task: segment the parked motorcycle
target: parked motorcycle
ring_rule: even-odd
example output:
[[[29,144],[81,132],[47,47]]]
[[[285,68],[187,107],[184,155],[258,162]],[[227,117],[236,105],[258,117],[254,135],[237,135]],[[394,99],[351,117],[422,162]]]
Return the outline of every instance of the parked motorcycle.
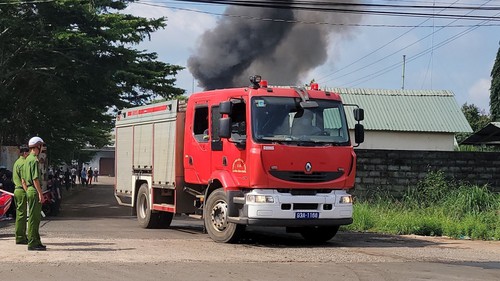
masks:
[[[47,190],[43,192],[44,201],[42,204],[42,210],[46,216],[58,216],[62,199],[62,195],[60,185],[61,187],[60,179],[54,179],[50,174],[47,184]]]
[[[13,202],[13,198],[12,194],[5,192],[0,192],[0,217],[3,217],[8,211],[10,207]]]

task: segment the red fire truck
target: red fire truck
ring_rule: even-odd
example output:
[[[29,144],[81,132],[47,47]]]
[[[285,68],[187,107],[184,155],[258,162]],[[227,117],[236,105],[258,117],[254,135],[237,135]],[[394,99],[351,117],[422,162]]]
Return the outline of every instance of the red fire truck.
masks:
[[[116,173],[115,196],[119,204],[134,207],[140,226],[147,228],[169,227],[174,214],[184,214],[203,219],[206,231],[213,240],[219,242],[236,242],[247,225],[286,227],[287,231],[300,233],[305,239],[317,242],[330,240],[337,233],[339,226],[352,223],[352,197],[346,191],[355,185],[356,158],[351,141],[344,109],[347,105],[343,104],[338,94],[322,90],[314,83],[309,89],[294,87],[270,87],[258,76],[252,76],[250,87],[207,91],[191,95],[187,101],[176,100],[121,110],[116,119]],[[363,143],[364,133],[361,122],[365,113],[356,106],[353,111],[355,121],[355,143]]]

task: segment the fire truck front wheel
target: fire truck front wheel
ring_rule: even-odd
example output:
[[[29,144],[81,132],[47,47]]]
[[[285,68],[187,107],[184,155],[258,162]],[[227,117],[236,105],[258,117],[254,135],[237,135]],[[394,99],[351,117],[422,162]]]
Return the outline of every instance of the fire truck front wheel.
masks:
[[[227,195],[221,187],[210,194],[205,204],[204,213],[204,221],[206,230],[209,235],[215,242],[230,243],[238,241],[241,235],[244,231],[245,226],[227,222],[228,212],[228,199]]]
[[[151,208],[151,203],[149,197],[148,188],[147,184],[142,184],[139,189],[137,197],[136,206],[137,219],[141,227],[146,228],[154,228],[158,225],[159,217],[159,213],[152,213]]]

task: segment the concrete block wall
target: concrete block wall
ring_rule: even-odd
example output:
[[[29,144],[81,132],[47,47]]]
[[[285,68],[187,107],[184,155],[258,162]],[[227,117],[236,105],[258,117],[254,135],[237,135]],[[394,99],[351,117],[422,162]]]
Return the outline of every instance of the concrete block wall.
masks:
[[[420,151],[398,150],[377,150],[357,149],[357,175],[355,189],[353,193],[358,196],[369,196],[373,193],[379,191],[388,192],[395,196],[399,196],[409,188],[414,187],[420,181],[425,178],[430,171],[442,171],[445,175],[447,179],[466,182],[473,184],[481,185],[488,184],[493,191],[500,192],[500,152],[465,152],[443,151]]]

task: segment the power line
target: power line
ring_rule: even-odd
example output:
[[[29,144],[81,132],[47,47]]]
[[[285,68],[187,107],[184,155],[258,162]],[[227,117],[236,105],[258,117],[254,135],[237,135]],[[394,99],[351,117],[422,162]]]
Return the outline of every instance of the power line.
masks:
[[[443,9],[448,8],[458,10],[468,10],[472,9],[477,10],[500,10],[500,6],[496,5],[492,6],[487,6],[481,5],[481,7],[477,7],[476,4],[461,6],[456,6],[449,8],[448,5],[444,6],[436,6],[434,2],[430,5],[409,5],[383,4],[363,3],[343,2],[321,1],[288,1],[288,2],[277,0],[271,1],[273,0],[173,0],[177,2],[202,3],[212,4],[231,5],[240,6],[263,7],[291,9],[299,9],[305,7],[316,7],[323,10],[324,8],[335,7],[349,7],[368,8],[372,7],[381,8],[390,8],[406,10],[411,9],[426,10]]]
[[[33,0],[35,1],[23,2],[13,2],[15,1],[9,2],[0,2],[0,5],[19,5],[30,4],[47,3],[55,2],[55,0]]]
[[[413,28],[418,27],[422,28],[441,27],[455,27],[459,28],[476,26],[473,24],[468,24],[446,25],[408,25],[386,24],[369,24],[347,23],[340,23],[324,22],[312,21],[294,20],[271,18],[265,18],[245,15],[241,15],[211,12],[187,8],[176,7],[167,5],[162,5],[153,3],[146,1],[139,0],[130,4],[138,4],[147,6],[158,7],[169,9],[177,10],[210,15],[216,16],[233,18],[247,20],[252,20],[272,22],[278,23],[297,24],[319,25],[338,26],[363,27],[372,27],[395,28]],[[500,26],[500,23],[491,23],[493,24],[482,25],[485,26]]]
[[[369,64],[358,68],[350,72],[345,74],[338,77],[335,77],[322,82],[322,83],[326,83],[331,81],[335,79],[339,79],[348,75],[359,72],[359,71],[369,67],[378,63],[404,50],[420,42],[429,37],[442,30],[448,26],[444,26],[442,27],[441,27],[437,30],[433,30],[433,32],[424,37],[419,39],[408,45],[388,55]],[[469,27],[469,29],[473,28],[475,29],[479,27],[482,27],[482,23],[476,25]],[[458,21],[458,19],[449,23],[449,25],[453,24],[454,22]],[[490,0],[482,4],[484,5],[492,1]],[[484,25],[490,21],[483,21]],[[414,60],[409,60],[406,62],[410,62]],[[472,14],[473,11],[468,12]],[[499,16],[500,13],[495,14]],[[399,66],[402,63],[398,63]]]
[[[332,12],[343,13],[364,14],[388,16],[421,17],[428,17],[435,16],[439,18],[452,19],[458,18],[472,20],[500,20],[500,18],[486,15],[472,15],[444,14],[436,15],[431,13],[413,12],[407,12],[408,10],[415,9],[425,10],[433,8],[444,8],[447,6],[432,7],[434,6],[398,5],[366,4],[327,2],[296,1],[290,2],[274,1],[220,0],[173,0],[178,2],[201,3],[205,3],[260,8],[303,10],[321,12]],[[481,11],[495,11],[500,10],[500,6],[489,6],[480,8]],[[454,9],[463,10],[478,10],[476,6],[458,6]],[[365,9],[371,7],[375,7],[374,5],[384,8],[399,9],[403,11],[387,10],[383,10]],[[355,7],[353,8],[341,8],[343,7]]]
[[[433,57],[434,53],[435,52],[431,51],[427,68],[422,84],[421,88],[423,88],[426,80],[429,73],[430,71],[430,87],[432,90],[432,75]],[[434,27],[432,33],[433,35],[431,39],[431,46],[434,47]],[[433,24],[435,20],[433,17]]]
[[[380,25],[354,24],[340,24],[332,23],[310,22],[295,20],[291,20],[275,19],[254,17],[243,15],[222,14],[197,10],[150,3],[139,0],[138,4],[186,11],[207,14],[224,17],[230,17],[243,19],[267,21],[281,23],[289,23],[294,24],[298,23],[305,24],[320,24],[335,25],[358,26],[402,27],[410,27],[414,28],[421,27],[431,27],[440,28],[436,31],[434,31],[429,35],[409,45],[404,48],[373,63],[342,76],[343,77],[358,71],[358,70],[366,68],[411,46],[447,27],[468,27],[468,30],[449,38],[434,46],[419,53],[415,56],[406,61],[411,62],[455,40],[480,27],[491,26],[499,26],[496,24],[492,24],[488,22],[499,20],[498,13],[489,17],[481,23],[472,25],[466,25],[462,24],[458,25],[454,25],[455,22],[461,19],[467,19],[468,15],[476,10],[469,8],[471,10],[467,14],[458,16],[454,21],[446,25],[435,25],[425,26],[421,24],[419,25],[390,25],[386,24]],[[363,83],[380,76],[401,66],[401,63],[399,62],[363,77],[357,79],[348,83],[347,85]],[[173,0],[177,2],[209,3],[214,4],[222,4],[222,1],[189,1]],[[436,14],[431,14],[436,18]],[[486,2],[487,3],[491,2],[491,0]],[[478,8],[476,5],[474,8]]]
[[[430,18],[428,18],[416,26],[413,26],[412,28],[393,39],[381,46],[375,50],[360,58],[346,66],[333,72],[333,73],[329,74],[318,79],[319,80],[321,80],[333,75],[346,69],[370,56],[394,42],[401,38],[412,31],[418,27],[422,27],[424,23],[430,20]],[[456,0],[456,1],[450,4],[450,6],[458,2],[460,0]],[[445,10],[446,8],[445,9],[441,9],[438,13],[439,13]],[[435,28],[435,25],[432,25],[433,29]],[[326,82],[331,81],[330,79]]]
[[[477,25],[459,33],[441,42],[435,46],[431,48],[425,50],[419,53],[406,61],[408,63],[413,61],[425,55],[434,50],[442,47],[467,34],[482,26],[481,25]],[[360,84],[371,80],[389,72],[400,67],[402,62],[398,62],[385,68],[365,76],[352,81],[340,87],[353,87]]]

